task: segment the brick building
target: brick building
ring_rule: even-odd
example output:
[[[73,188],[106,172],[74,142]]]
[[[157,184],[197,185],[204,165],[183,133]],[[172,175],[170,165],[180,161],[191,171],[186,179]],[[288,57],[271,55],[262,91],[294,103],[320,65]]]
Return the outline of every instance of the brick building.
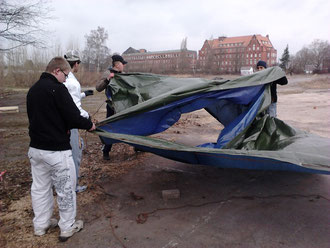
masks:
[[[209,40],[205,40],[203,46],[198,53],[197,69],[201,72],[212,73],[239,73],[242,66],[243,67],[252,67],[254,68],[259,60],[263,60],[267,62],[268,66],[272,66],[276,65],[277,57],[277,51],[273,46],[268,35],[264,36],[258,35],[241,36],[237,37],[218,37],[217,39]]]
[[[172,50],[152,52],[148,52],[144,49],[137,50],[131,47],[122,54],[123,57],[128,63],[125,68],[125,72],[137,72],[160,73],[194,73],[195,68],[196,66],[197,52],[195,51],[185,49],[179,50]]]

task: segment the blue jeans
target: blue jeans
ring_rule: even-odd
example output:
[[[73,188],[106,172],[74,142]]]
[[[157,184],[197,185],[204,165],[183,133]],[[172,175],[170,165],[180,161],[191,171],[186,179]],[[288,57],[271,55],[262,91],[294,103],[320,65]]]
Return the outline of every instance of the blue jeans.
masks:
[[[277,103],[275,102],[273,103],[271,103],[268,108],[266,112],[268,114],[272,117],[276,117],[277,115]]]
[[[78,184],[78,180],[80,167],[82,156],[82,151],[84,147],[83,139],[79,136],[79,134],[78,129],[71,129],[70,132],[71,132],[70,139],[70,144],[72,148],[72,155],[76,170],[76,176],[77,186]]]

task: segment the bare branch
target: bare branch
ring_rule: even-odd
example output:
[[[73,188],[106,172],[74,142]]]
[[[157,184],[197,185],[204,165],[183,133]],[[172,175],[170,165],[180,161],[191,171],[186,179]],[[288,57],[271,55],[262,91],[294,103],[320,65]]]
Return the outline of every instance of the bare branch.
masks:
[[[30,45],[34,46],[39,47],[44,45],[44,38],[46,34],[42,27],[51,17],[49,14],[51,11],[47,5],[49,0],[36,0],[24,1],[24,3],[16,4],[11,4],[6,1],[8,0],[0,0],[0,52],[4,52],[23,46]],[[14,42],[15,44],[10,46],[9,44]]]

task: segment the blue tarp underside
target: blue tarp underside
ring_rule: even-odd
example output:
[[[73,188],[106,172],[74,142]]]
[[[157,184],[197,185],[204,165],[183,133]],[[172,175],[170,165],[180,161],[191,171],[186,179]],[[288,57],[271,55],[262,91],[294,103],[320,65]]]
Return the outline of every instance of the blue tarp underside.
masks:
[[[182,114],[192,112],[206,107],[216,119],[222,122],[225,127],[222,131],[216,144],[209,143],[204,146],[216,148],[220,148],[225,145],[248,125],[255,117],[259,109],[262,100],[262,96],[264,89],[264,85],[248,87],[238,89],[234,89],[197,94],[171,103],[156,109],[112,122],[102,125],[99,129],[112,133],[117,133],[146,136],[162,132],[166,130],[178,121]],[[105,138],[106,143],[111,143]]]

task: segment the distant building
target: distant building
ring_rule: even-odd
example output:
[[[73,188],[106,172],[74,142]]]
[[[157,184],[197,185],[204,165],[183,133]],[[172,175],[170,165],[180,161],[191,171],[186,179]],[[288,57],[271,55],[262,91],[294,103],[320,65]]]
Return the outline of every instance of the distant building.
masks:
[[[305,65],[305,69],[304,70],[306,74],[312,74],[314,72],[315,68],[315,66],[313,65]]]
[[[152,52],[148,52],[144,49],[137,50],[131,47],[129,47],[122,55],[123,57],[128,63],[125,68],[125,72],[137,72],[160,73],[194,73],[195,68],[196,66],[197,52],[195,51],[185,49],[179,50],[172,50]]]
[[[240,72],[242,76],[250,75],[253,74],[254,71],[252,67],[250,66],[246,66],[248,67],[241,67]]]
[[[241,36],[237,37],[226,37],[222,36],[212,40],[205,40],[203,47],[199,50],[198,55],[197,68],[200,72],[215,73],[238,73],[241,71],[241,67],[245,67],[249,66],[254,68],[259,60],[263,60],[267,62],[268,66],[272,66],[276,65],[277,57],[277,51],[273,46],[268,35],[264,36],[258,35]]]
[[[322,63],[322,66],[321,73],[330,73],[330,57],[329,55],[325,58],[324,59]]]

